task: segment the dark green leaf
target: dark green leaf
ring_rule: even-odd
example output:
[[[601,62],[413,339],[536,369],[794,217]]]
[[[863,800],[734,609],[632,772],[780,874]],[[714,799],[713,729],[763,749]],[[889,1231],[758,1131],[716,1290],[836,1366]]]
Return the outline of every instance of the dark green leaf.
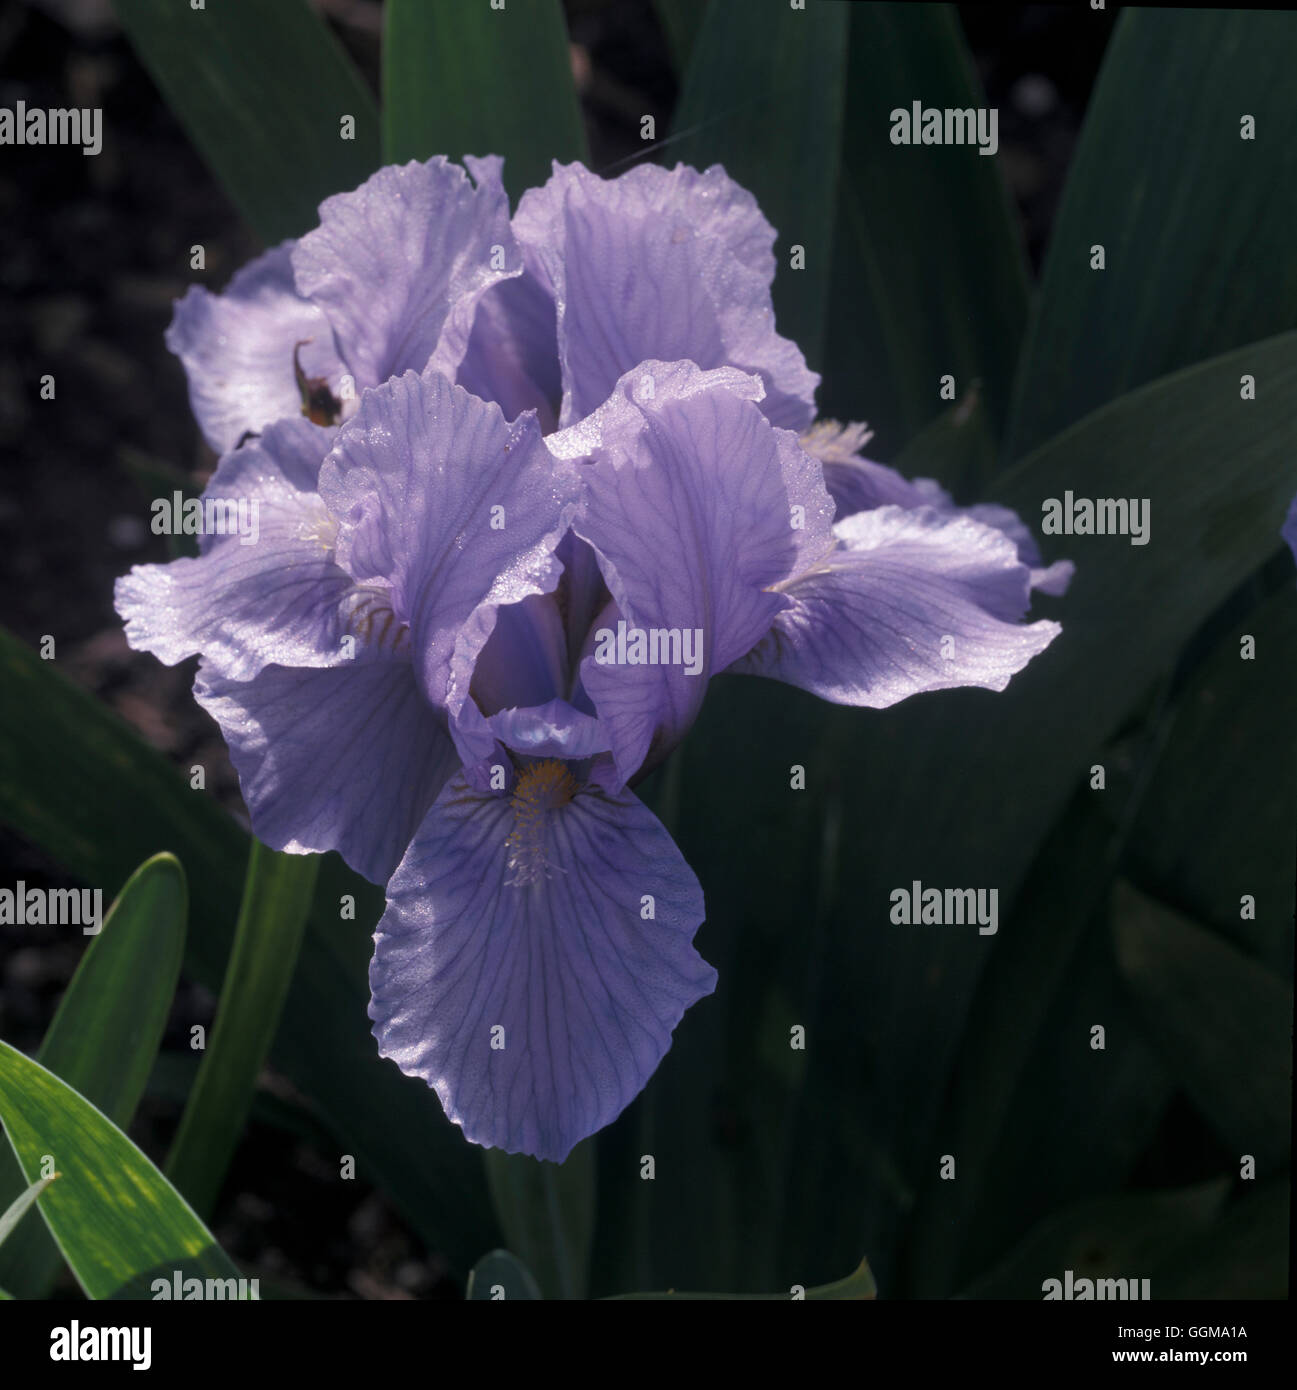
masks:
[[[932,1158],[916,1213],[907,1263],[913,1297],[947,1297],[1046,1213],[1121,1183],[1170,1096],[1170,1083],[1132,1028],[1127,1011],[1114,1009],[1113,968],[1104,934],[1115,835],[1087,790],[1079,793],[1042,848],[1010,917],[1002,926],[965,1026],[950,1094],[935,1127],[941,1146],[957,1160],[956,1181],[945,1180]],[[1101,1053],[1091,1051],[1089,1025],[1102,1020],[1112,1043]],[[1044,1151],[1054,1156],[1047,1167],[1037,1160]]]
[[[1142,1193],[1101,1199],[1072,1206],[1041,1222],[1006,1260],[973,1283],[963,1296],[978,1299],[1043,1299],[1045,1280],[1063,1281],[1068,1270],[1075,1279],[1150,1279],[1150,1298],[1162,1297],[1159,1287],[1152,1283],[1153,1270],[1190,1234],[1209,1230],[1225,1199],[1228,1183],[1224,1179],[1172,1192]]]
[[[1132,876],[1157,896],[1227,934],[1274,971],[1291,977],[1294,909],[1293,826],[1297,824],[1297,777],[1276,775],[1276,769],[1297,767],[1297,721],[1293,717],[1293,673],[1297,668],[1297,608],[1290,582],[1228,630],[1179,698],[1175,720],[1131,835]],[[1240,899],[1245,892],[1256,900],[1255,919],[1243,919]],[[1243,637],[1255,640],[1255,658],[1243,660]]]
[[[707,0],[655,0],[655,8],[669,42],[677,71],[682,72],[686,69],[705,13]]]
[[[123,28],[169,105],[243,216],[268,245],[303,233],[316,223],[318,204],[328,195],[355,187],[378,167],[380,156],[378,113],[372,94],[321,18],[302,0],[220,0],[199,11],[175,0],[114,0]],[[354,138],[344,138],[345,117],[354,121]]]
[[[1297,146],[1290,136],[1297,123],[1297,14],[1223,9],[1127,9],[1120,16],[1094,93],[1051,238],[1039,298],[1015,390],[1010,450],[1015,457],[1114,397],[1190,363],[1291,328],[1297,316],[1297,261],[1291,253],[1292,229],[1297,223]],[[1255,116],[1256,139],[1240,139],[1243,116]],[[1093,245],[1105,249],[1105,269],[1090,270]]]
[[[187,892],[183,869],[171,855],[159,854],[141,865],[125,884],[83,956],[45,1036],[37,1060],[122,1128],[130,1123],[158,1051],[175,993],[186,940]],[[23,1299],[45,1297],[62,1264],[60,1252],[36,1214],[30,1214],[0,1253],[0,1278]],[[0,1150],[0,1202],[22,1189],[23,1177],[7,1152]]]
[[[144,1154],[109,1119],[50,1072],[7,1045],[0,1042],[0,1115],[10,1142],[30,1180],[49,1156],[56,1165],[61,1179],[47,1190],[39,1208],[85,1293],[92,1299],[146,1295],[153,1277],[169,1277],[174,1269],[196,1277],[237,1278],[240,1274],[199,1219]]]
[[[1289,1280],[1289,1183],[1287,1177],[1244,1191],[1220,1213],[1208,1228],[1195,1231],[1169,1258],[1150,1272],[1156,1297],[1170,1299],[1282,1299],[1287,1296]]]
[[[946,407],[939,394],[941,376],[954,376],[958,399],[979,382],[994,437],[1002,433],[1027,306],[1027,281],[1019,238],[996,158],[980,155],[977,147],[893,145],[891,113],[920,101],[925,108],[986,108],[954,7],[945,5],[873,4],[852,6],[846,105],[821,408],[823,415],[868,421],[876,430],[879,455],[887,459]]]
[[[1269,1177],[1288,1156],[1291,1119],[1291,1035],[1294,996],[1283,980],[1195,923],[1128,886],[1117,897],[1114,926],[1118,958],[1123,978],[1134,996],[1149,1039],[1201,1112],[1235,1153],[1254,1155],[1258,1174]]]
[[[1146,1038],[1117,974],[1105,903],[1088,916],[1050,996],[1042,1024],[1026,1046],[990,1151],[975,1125],[954,1136],[939,1121],[934,1131],[943,1151],[959,1155],[959,1181],[941,1184],[949,1190],[970,1178],[977,1184],[977,1199],[969,1204],[929,1191],[925,1253],[933,1254],[942,1210],[959,1219],[948,1231],[950,1250],[924,1270],[918,1253],[906,1263],[916,1282],[905,1294],[934,1296],[933,1277],[949,1276],[939,1285],[944,1298],[1001,1257],[1037,1222],[1054,1210],[1124,1188],[1160,1131],[1175,1094],[1175,1083]],[[1069,856],[1056,831],[1034,869],[1020,904],[1014,908],[1009,928],[1047,938],[1060,928],[1065,936],[1073,936],[1066,886],[1090,903],[1106,875],[1096,862]],[[999,994],[1004,1010],[997,1021],[1001,1033],[1012,1033],[1020,1014],[1028,1020],[1036,1013],[1034,981],[1013,1002]],[[959,1063],[984,1040],[970,1031],[959,1042]],[[986,980],[1001,986],[994,953]],[[1044,878],[1053,868],[1056,878],[1054,895]],[[1092,1032],[1097,1023],[1104,1028],[1100,1039]]]
[[[994,471],[995,445],[980,390],[974,389],[955,405],[938,416],[915,435],[892,461],[892,466],[908,478],[934,478],[959,500],[979,495],[981,483]]]
[[[573,81],[565,24],[559,0],[533,0],[496,9],[484,4],[429,4],[424,0],[387,0],[383,56],[384,74],[383,144],[386,161],[401,163],[434,155],[495,154],[505,156],[505,179],[515,201],[525,189],[548,179],[551,161],[588,161],[584,132]]]
[[[810,0],[805,10],[794,10],[783,0],[710,0],[685,76],[671,137],[662,150],[664,161],[702,168],[721,162],[730,176],[754,194],[764,214],[777,230],[774,300],[780,332],[798,343],[813,368],[821,363],[841,146],[849,7],[837,0]],[[791,248],[804,247],[805,269],[790,269]]]

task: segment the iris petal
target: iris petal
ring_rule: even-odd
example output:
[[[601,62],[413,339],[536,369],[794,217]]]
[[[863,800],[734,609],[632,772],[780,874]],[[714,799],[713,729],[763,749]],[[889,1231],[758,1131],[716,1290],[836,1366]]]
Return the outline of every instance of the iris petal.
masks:
[[[800,438],[804,448],[822,462],[825,484],[834,502],[838,519],[891,504],[909,508],[931,506],[947,513],[966,515],[998,529],[1015,541],[1019,558],[1031,570],[1031,588],[1056,596],[1066,592],[1074,572],[1074,564],[1064,559],[1044,567],[1035,536],[1013,510],[994,504],[980,504],[965,508],[957,507],[949,493],[931,478],[907,478],[897,470],[864,457],[859,451],[870,436],[866,426],[856,423],[843,426],[831,421],[820,421]]]
[[[347,599],[353,588],[351,577],[336,564],[332,548],[334,520],[313,488],[319,465],[337,431],[318,427],[301,418],[270,425],[259,439],[225,455],[203,496],[203,503],[224,501],[256,507],[256,539],[249,545],[240,534],[203,534],[200,557],[179,559],[168,564],[137,566],[116,582],[115,600],[131,647],[149,651],[169,666],[201,652],[212,666],[234,679],[249,679],[269,663],[324,668],[347,660],[341,640],[349,630]]]
[[[966,516],[948,516],[935,509],[887,506],[850,517],[833,528],[841,544],[824,562],[780,587],[792,605],[777,616],[771,633],[730,669],[785,681],[834,702],[882,709],[919,692],[973,685],[998,691],[1060,632],[1058,624],[1044,620],[1024,625],[1018,621],[1029,605],[1030,573],[1007,536]]]
[[[455,380],[475,395],[500,404],[506,419],[513,420],[524,410],[535,409],[545,434],[555,429],[562,388],[559,375],[556,310],[552,297],[529,272],[490,288],[480,299],[466,350]]]
[[[710,675],[725,668],[758,641],[787,602],[771,588],[829,547],[831,506],[815,464],[799,448],[792,433],[772,428],[755,404],[760,383],[735,371],[700,372],[692,363],[647,363],[625,377],[604,406],[582,424],[549,440],[552,450],[587,449],[585,503],[573,529],[596,550],[619,617],[633,630],[677,633],[679,654],[668,664],[612,664],[600,660],[597,629],[589,635],[581,680],[609,733],[619,774],[626,780],[640,770],[652,748],[655,758],[681,738],[698,713]],[[693,667],[683,662],[685,633],[695,642]],[[612,613],[597,621],[612,631]]]
[[[795,344],[776,333],[770,290],[774,272],[773,231],[750,196],[715,166],[702,173],[681,165],[671,171],[644,164],[617,178],[605,181],[579,165],[556,165],[547,184],[522,195],[513,225],[531,271],[550,292],[558,308],[558,336],[564,388],[561,424],[568,425],[591,413],[611,393],[619,377],[647,360],[689,360],[706,369],[729,365],[760,376],[766,388],[763,410],[775,424],[798,429],[810,423],[818,379]]]
[[[216,296],[200,286],[192,286],[177,304],[166,337],[167,347],[181,359],[187,373],[191,405],[207,443],[219,454],[235,447],[246,432],[259,430],[271,422],[301,415],[301,396],[294,370],[294,349],[301,342],[300,364],[306,377],[320,376],[335,384],[344,369],[334,349],[330,325],[320,308],[296,292],[291,261],[293,242],[286,242],[250,262],[235,275],[224,292]]]
[[[329,197],[320,206],[320,226],[303,236],[291,252],[298,291],[326,311],[341,354],[361,390],[409,370],[421,371],[430,364],[453,376],[466,350],[478,299],[488,288],[522,271],[521,257],[509,228],[507,200],[494,165],[475,187],[461,169],[440,156],[426,162],[384,167],[354,191]]]
[[[703,915],[702,890],[663,826],[633,795],[589,787],[573,791],[566,772],[549,784],[553,789],[534,826],[511,797],[479,795],[460,776],[451,780],[428,815],[388,887],[388,905],[375,936],[370,1014],[381,1053],[435,1088],[449,1117],[476,1143],[561,1162],[580,1140],[612,1121],[642,1089],[670,1046],[672,1031],[688,1007],[714,989],[716,976],[690,944]],[[544,870],[521,884],[508,845],[522,813],[525,836],[535,835]]]
[[[365,393],[358,411],[320,471],[320,493],[339,520],[338,559],[359,582],[385,585],[395,610],[409,627],[417,671],[428,699],[456,714],[468,699],[473,664],[492,633],[498,608],[555,588],[561,568],[553,554],[579,491],[573,469],[556,465],[543,444],[534,413],[507,424],[498,406],[481,401],[433,371],[418,377],[412,372]]]
[[[335,850],[358,872],[375,883],[384,882],[400,860],[420,822],[459,763],[443,717],[426,703],[408,661],[394,659],[317,671],[268,667],[248,683],[228,680],[203,665],[195,686],[195,697],[222,728],[256,835],[272,848],[302,853]]]

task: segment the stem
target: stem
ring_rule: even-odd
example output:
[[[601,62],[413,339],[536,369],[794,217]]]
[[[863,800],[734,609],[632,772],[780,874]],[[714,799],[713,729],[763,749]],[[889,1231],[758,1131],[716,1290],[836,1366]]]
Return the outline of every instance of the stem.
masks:
[[[319,856],[278,854],[254,839],[231,954],[210,1039],[164,1170],[201,1217],[206,1217],[214,1204],[251,1106],[256,1082],[272,1043],[295,967],[313,894]]]

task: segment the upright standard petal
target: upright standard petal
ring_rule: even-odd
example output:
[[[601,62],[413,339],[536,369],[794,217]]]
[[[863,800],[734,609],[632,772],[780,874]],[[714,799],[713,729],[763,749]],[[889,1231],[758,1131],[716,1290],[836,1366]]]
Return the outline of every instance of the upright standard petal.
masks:
[[[624,780],[679,741],[697,714],[710,676],[740,657],[765,633],[786,601],[771,588],[830,546],[831,505],[814,464],[789,432],[773,429],[757,407],[760,383],[732,370],[701,372],[691,363],[646,363],[623,378],[605,406],[572,430],[550,438],[550,449],[563,457],[584,450],[585,499],[573,530],[593,548],[616,606],[595,623],[581,667],[582,682],[609,733],[618,771]]]
[[[195,685],[195,698],[218,723],[228,745],[255,833],[269,847],[295,853],[338,851],[353,869],[375,883],[383,883],[400,861],[417,828],[459,762],[442,713],[433,709],[423,696],[408,660],[389,657],[321,671],[267,667],[249,682],[229,680],[203,665]]]
[[[436,1089],[447,1114],[473,1142],[560,1163],[580,1140],[612,1121],[646,1084],[670,1045],[672,1032],[688,1007],[715,988],[716,975],[690,944],[703,916],[702,890],[665,829],[633,795],[578,781],[560,761],[546,760],[525,767],[509,796],[482,796],[458,776],[445,787],[388,886],[387,908],[375,934],[370,1013],[380,1052]]]
[[[799,429],[810,423],[819,376],[809,370],[797,345],[776,334],[770,289],[775,263],[770,250],[775,234],[750,196],[715,166],[702,173],[682,166],[670,171],[644,164],[615,179],[605,181],[579,165],[556,165],[550,181],[522,197],[513,224],[532,273],[549,289],[558,307],[558,336],[564,388],[561,424],[569,425],[596,409],[610,394],[620,376],[647,360],[689,360],[704,368],[731,366],[760,376],[765,386],[764,413],[776,424]]]
[[[557,466],[545,448],[534,414],[528,413],[509,425],[499,410],[431,371],[421,377],[410,373],[366,393],[352,422],[341,433],[320,474],[320,493],[339,520],[338,559],[358,582],[380,585],[400,622],[408,626],[419,677],[428,699],[455,714],[468,698],[474,660],[491,634],[499,607],[554,589],[561,569],[553,553],[577,498],[578,486],[573,468]]]
[[[302,401],[296,366],[309,378],[323,378],[335,389],[344,370],[335,352],[329,322],[319,307],[301,296],[295,288],[291,258],[294,242],[285,242],[244,266],[218,296],[193,285],[176,305],[166,336],[167,347],[182,360],[188,379],[191,405],[206,440],[219,455],[236,446],[245,433],[259,430],[271,422],[302,415]]]
[[[475,187],[462,169],[439,156],[425,162],[382,168],[355,191],[327,198],[320,206],[320,226],[303,237],[291,252],[298,290],[326,311],[335,333],[338,349],[362,390],[409,370],[421,371],[431,363],[453,378],[466,349],[479,297],[490,287],[522,271],[521,258],[509,228],[508,204],[499,176],[498,162],[480,163],[481,180]]]
[[[822,561],[778,587],[792,605],[778,615],[770,633],[731,670],[783,680],[834,702],[882,709],[918,692],[965,686],[999,690],[1061,631],[1057,623],[1042,620],[1025,626],[1018,621],[1029,606],[1030,571],[1019,561],[1014,543],[999,531],[964,516],[945,515],[933,508],[905,509],[889,506],[848,517],[833,528],[839,544]]]
[[[353,583],[335,561],[333,549],[334,521],[315,489],[320,464],[337,433],[298,418],[269,426],[260,438],[224,456],[202,498],[188,503],[203,524],[199,557],[136,567],[117,581],[115,600],[130,646],[151,652],[169,666],[201,652],[211,667],[236,680],[248,680],[268,664],[325,668],[348,659],[343,639],[352,628]],[[210,531],[212,524],[226,526],[224,533]]]
[[[468,343],[455,380],[475,395],[500,405],[508,421],[528,409],[536,410],[543,433],[550,433],[557,425],[562,389],[558,360],[556,307],[551,292],[525,268],[522,274],[505,280],[485,291],[478,303]],[[502,188],[503,158],[465,156],[464,162],[477,184]]]

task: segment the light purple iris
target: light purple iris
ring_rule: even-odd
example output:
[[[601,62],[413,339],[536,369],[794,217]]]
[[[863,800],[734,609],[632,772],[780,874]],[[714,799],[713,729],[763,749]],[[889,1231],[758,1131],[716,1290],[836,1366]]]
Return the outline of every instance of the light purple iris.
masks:
[[[1297,560],[1297,497],[1294,497],[1284,524],[1280,531]]]
[[[1028,530],[1005,509],[957,509],[935,483],[913,483],[860,456],[864,427],[813,426],[816,377],[772,322],[773,228],[723,170],[638,168],[611,182],[569,165],[507,212],[498,159],[466,160],[474,181],[443,160],[382,170],[358,190],[323,203],[320,229],[253,262],[220,297],[191,288],[167,337],[186,365],[195,413],[221,459],[204,498],[257,500],[260,536],[204,535],[199,558],[134,568],[116,587],[129,642],[169,663],[202,654],[195,695],[223,728],[258,837],[291,853],[332,850],[388,892],[370,973],[374,1030],[382,1053],[435,1088],[447,1113],[474,1142],[555,1160],[619,1114],[655,1071],[685,1010],[716,985],[691,942],[704,914],[701,888],[665,829],[630,789],[685,737],[713,675],[726,670],[775,677],[840,703],[883,708],[917,692],[971,684],[998,690],[1059,632],[1054,622],[1022,623],[1033,586],[1059,591],[1068,567],[1043,568]]]

